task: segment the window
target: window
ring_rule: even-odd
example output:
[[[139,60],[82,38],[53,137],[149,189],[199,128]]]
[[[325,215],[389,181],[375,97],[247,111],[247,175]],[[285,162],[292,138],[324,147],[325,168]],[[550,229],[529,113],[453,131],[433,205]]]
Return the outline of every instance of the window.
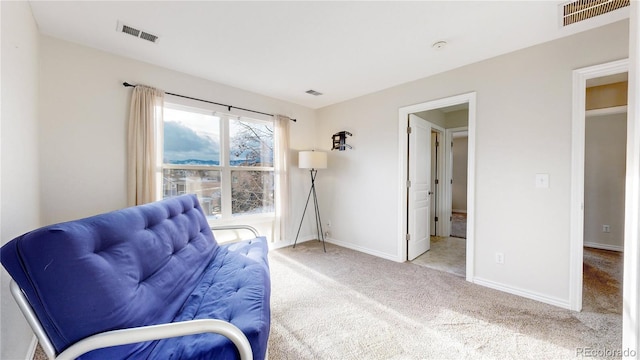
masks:
[[[274,213],[274,122],[210,112],[203,110],[165,103],[164,114],[162,161],[162,197],[167,197],[190,193],[196,194],[207,217],[211,219],[221,219],[239,216]]]

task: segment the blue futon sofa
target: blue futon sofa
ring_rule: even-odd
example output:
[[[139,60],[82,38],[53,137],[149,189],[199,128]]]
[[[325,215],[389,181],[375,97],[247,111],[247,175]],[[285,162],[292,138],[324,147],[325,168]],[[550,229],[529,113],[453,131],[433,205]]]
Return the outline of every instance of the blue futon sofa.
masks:
[[[221,245],[217,243],[195,195],[185,195],[153,203],[41,228],[20,236],[2,247],[0,257],[2,263],[13,279],[11,287],[20,307],[48,355],[56,358],[111,359],[265,359],[270,326],[270,280],[267,256],[268,248],[264,237]]]

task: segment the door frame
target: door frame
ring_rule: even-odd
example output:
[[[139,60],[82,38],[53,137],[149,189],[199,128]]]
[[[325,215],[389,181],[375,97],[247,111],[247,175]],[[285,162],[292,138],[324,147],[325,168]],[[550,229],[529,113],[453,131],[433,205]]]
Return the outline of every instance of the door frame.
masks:
[[[585,175],[584,171],[585,151],[586,103],[586,82],[590,79],[627,72],[629,68],[628,58],[615,61],[573,70],[572,128],[571,169],[571,188],[570,239],[570,268],[569,279],[570,283],[569,294],[569,300],[570,310],[581,311],[583,296],[583,257],[584,235],[584,189]],[[629,148],[627,148],[627,157],[629,157]],[[628,195],[625,195],[625,203],[628,199]],[[625,220],[630,219],[625,214]]]
[[[467,227],[466,266],[466,280],[472,282],[474,278],[475,230],[475,153],[476,131],[476,92],[462,94],[399,108],[398,135],[398,156],[399,160],[398,179],[398,198],[397,259],[402,262],[407,261],[407,244],[406,240],[407,218],[407,189],[406,185],[407,173],[408,142],[407,135],[407,119],[409,114],[467,103],[469,112],[468,117],[469,144],[468,161],[467,206],[468,204]]]

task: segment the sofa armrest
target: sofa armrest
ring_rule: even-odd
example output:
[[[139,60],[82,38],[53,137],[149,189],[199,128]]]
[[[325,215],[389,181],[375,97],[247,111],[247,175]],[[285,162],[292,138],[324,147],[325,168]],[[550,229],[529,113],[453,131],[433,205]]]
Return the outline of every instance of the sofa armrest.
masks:
[[[55,358],[55,349],[32,308],[22,290],[12,278],[10,284],[10,291],[20,310],[24,316],[32,330],[38,339],[38,341],[49,359]]]
[[[259,237],[259,233],[254,227],[247,225],[227,225],[225,226],[217,226],[211,227],[212,232],[213,231],[226,230],[247,230],[252,232],[255,237]]]
[[[76,343],[58,355],[55,360],[72,360],[85,353],[96,349],[113,346],[160,339],[205,333],[214,333],[222,335],[230,339],[236,346],[239,352],[241,360],[253,360],[253,355],[250,343],[242,331],[232,324],[226,321],[211,319],[200,319],[194,320],[172,323],[109,331],[91,336]]]

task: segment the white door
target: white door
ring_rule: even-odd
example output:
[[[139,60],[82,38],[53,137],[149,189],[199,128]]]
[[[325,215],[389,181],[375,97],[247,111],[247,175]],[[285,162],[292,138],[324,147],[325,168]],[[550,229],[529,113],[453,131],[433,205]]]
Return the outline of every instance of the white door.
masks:
[[[424,120],[410,113],[409,118],[409,124],[410,130],[409,135],[408,178],[408,238],[407,242],[408,254],[408,261],[412,260],[430,249],[430,213],[431,159],[431,124]]]

